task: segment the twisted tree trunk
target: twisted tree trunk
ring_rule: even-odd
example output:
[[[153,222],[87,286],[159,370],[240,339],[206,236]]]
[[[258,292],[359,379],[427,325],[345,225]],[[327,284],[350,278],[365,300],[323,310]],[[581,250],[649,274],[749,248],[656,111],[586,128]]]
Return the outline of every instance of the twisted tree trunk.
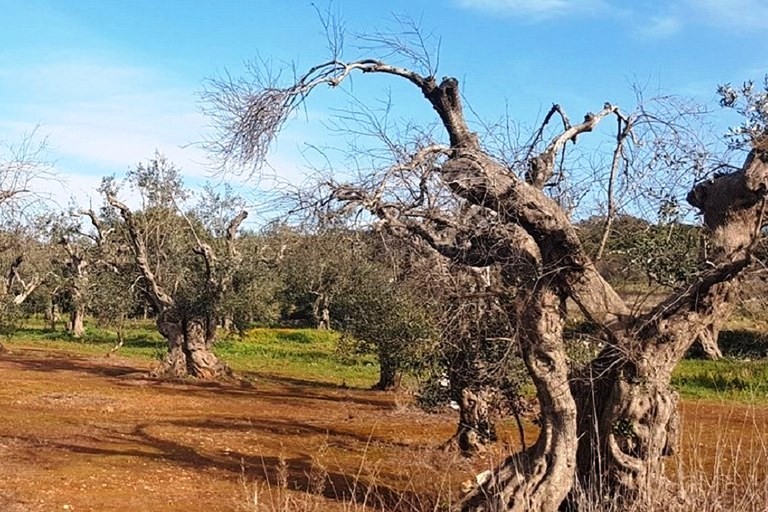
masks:
[[[160,366],[152,372],[153,377],[172,378],[193,377],[206,380],[212,380],[233,375],[231,369],[217,358],[211,349],[214,339],[215,330],[205,328],[206,322],[200,318],[179,322],[164,320],[158,320],[157,324],[158,330],[166,339],[168,343],[168,352]]]
[[[481,454],[487,450],[487,445],[496,441],[497,437],[493,416],[494,398],[496,391],[488,386],[465,387],[461,392],[461,398],[459,402],[459,422],[455,438],[461,452],[466,455]]]
[[[210,310],[207,316],[196,313],[194,308],[180,307],[176,300],[163,287],[150,266],[146,246],[131,210],[114,196],[108,193],[107,200],[114,207],[118,209],[128,228],[129,237],[133,248],[135,260],[142,278],[147,282],[146,294],[157,313],[157,329],[168,342],[168,352],[160,366],[152,372],[152,376],[173,378],[192,377],[209,380],[231,375],[231,370],[225,363],[221,362],[211,350],[215,340],[216,328],[215,307],[220,298],[226,285],[215,276],[215,255],[212,248],[198,239],[198,245],[193,251],[204,259],[206,271],[206,285],[213,293],[206,305]],[[228,229],[228,237],[233,237],[237,229],[247,215],[244,211],[232,220]]]
[[[521,292],[518,302],[524,310],[518,315],[523,325],[520,334],[523,357],[537,391],[541,409],[541,430],[536,443],[528,449],[507,458],[493,473],[487,482],[473,490],[466,498],[460,508],[464,512],[519,511],[557,511],[570,490],[575,472],[577,447],[576,405],[568,389],[568,366],[562,333],[565,318],[561,298],[555,289],[546,284],[536,284],[533,289]]]
[[[459,506],[464,511],[558,511],[576,482],[594,497],[605,498],[626,509],[641,504],[649,489],[663,487],[662,459],[675,449],[677,424],[676,395],[670,386],[671,372],[698,336],[724,319],[738,276],[750,262],[751,250],[765,222],[765,198],[768,193],[768,147],[758,139],[742,169],[696,186],[687,199],[702,212],[715,250],[695,277],[647,314],[634,315],[614,289],[599,274],[564,209],[543,191],[556,174],[556,163],[566,144],[589,132],[608,116],[618,119],[619,146],[629,140],[633,121],[608,102],[598,113],[588,113],[580,124],[572,125],[556,105],[566,127],[538,154],[532,154],[540,139],[541,129],[522,164],[527,169],[523,177],[485,151],[465,121],[458,81],[452,78],[437,79],[371,58],[346,63],[335,59],[314,67],[286,89],[242,88],[241,84],[223,84],[220,98],[231,137],[224,146],[226,156],[248,160],[258,157],[292,111],[319,85],[337,86],[354,71],[400,77],[416,86],[434,109],[447,133],[450,146],[426,146],[409,162],[392,166],[398,174],[411,170],[421,181],[415,205],[387,198],[379,189],[367,193],[351,187],[337,189],[336,198],[363,206],[388,223],[421,238],[444,256],[472,266],[501,265],[508,290],[518,288],[515,311],[509,311],[519,322],[518,338],[525,363],[534,383],[541,409],[541,432],[535,445],[505,460]],[[606,347],[581,375],[570,378],[563,337],[564,299],[573,299],[587,320],[596,325]],[[487,213],[488,222],[478,224],[432,212],[424,202],[430,176],[436,176],[461,200]],[[242,92],[245,108],[230,122],[231,95]],[[279,113],[264,120],[254,119],[250,112],[266,106]],[[425,154],[442,156],[425,164]]]

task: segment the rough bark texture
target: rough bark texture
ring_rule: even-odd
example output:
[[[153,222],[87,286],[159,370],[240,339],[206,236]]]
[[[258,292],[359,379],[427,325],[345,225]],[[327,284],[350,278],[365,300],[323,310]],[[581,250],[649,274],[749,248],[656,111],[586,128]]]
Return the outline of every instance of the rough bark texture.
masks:
[[[168,341],[168,352],[162,364],[151,373],[154,377],[173,378],[193,377],[206,380],[213,380],[233,375],[230,368],[216,357],[211,350],[215,331],[206,330],[204,320],[197,319],[184,322],[175,322],[164,320],[158,320],[157,324],[158,330]]]
[[[398,388],[400,384],[401,375],[399,371],[397,362],[391,359],[388,353],[384,352],[378,354],[380,370],[379,375],[379,381],[371,388],[375,390],[384,391],[394,390]]]
[[[74,337],[78,338],[83,336],[85,332],[84,327],[84,322],[85,310],[84,305],[80,302],[75,302],[70,313],[69,330]]]
[[[459,423],[456,435],[456,441],[461,452],[466,455],[483,454],[487,449],[487,445],[497,440],[497,436],[493,418],[494,396],[495,390],[482,386],[476,389],[464,388],[461,393],[461,399],[459,403]]]
[[[718,360],[722,358],[723,354],[718,344],[718,340],[720,329],[719,322],[718,322],[702,329],[698,336],[697,340],[701,347],[706,357],[711,360]]]
[[[568,391],[568,367],[562,334],[564,319],[560,298],[555,290],[546,285],[538,285],[533,289],[522,292],[518,300],[523,308],[520,317],[527,328],[522,330],[520,336],[523,356],[537,391],[541,409],[541,429],[537,441],[531,448],[507,458],[493,473],[488,481],[471,492],[460,509],[467,512],[514,511],[557,511],[570,489],[576,465],[577,440],[576,435],[576,404]]]

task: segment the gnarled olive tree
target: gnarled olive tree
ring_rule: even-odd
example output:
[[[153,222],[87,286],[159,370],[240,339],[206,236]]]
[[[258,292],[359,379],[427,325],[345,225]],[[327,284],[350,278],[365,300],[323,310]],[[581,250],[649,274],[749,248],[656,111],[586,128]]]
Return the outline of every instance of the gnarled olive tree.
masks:
[[[563,204],[547,194],[547,187],[559,174],[558,161],[566,144],[595,129],[601,121],[614,117],[619,127],[619,136],[632,128],[633,119],[608,103],[576,125],[564,120],[564,129],[542,148],[510,164],[487,149],[466,122],[458,81],[450,77],[439,80],[430,72],[423,74],[371,58],[347,62],[336,58],[314,67],[286,87],[245,81],[215,81],[209,95],[223,138],[212,148],[232,164],[249,164],[263,157],[289,115],[319,86],[337,87],[353,73],[391,76],[411,83],[432,107],[446,133],[448,144],[415,146],[412,156],[392,167],[391,175],[404,169],[423,170],[424,181],[438,179],[467,209],[480,212],[481,222],[448,222],[427,202],[414,201],[410,209],[389,202],[387,193],[366,193],[343,187],[337,198],[356,202],[387,222],[399,224],[449,258],[472,266],[499,265],[510,297],[504,302],[517,327],[520,349],[541,406],[541,431],[535,444],[503,461],[486,481],[470,493],[460,506],[467,511],[557,511],[577,485],[600,496],[628,505],[644,498],[647,487],[664,488],[662,460],[676,445],[677,397],[670,385],[671,372],[695,340],[726,314],[729,300],[743,270],[749,265],[753,246],[764,223],[765,196],[768,191],[768,146],[757,137],[742,167],[694,186],[686,200],[701,211],[710,240],[708,260],[693,277],[647,313],[633,311],[597,270]],[[573,301],[602,337],[605,348],[576,376],[570,372],[563,334],[567,298]]]
[[[129,180],[141,193],[146,205],[142,211],[135,212],[119,199],[115,188],[108,180],[102,188],[107,202],[118,214],[122,223],[120,227],[131,250],[141,289],[154,310],[158,330],[168,343],[168,352],[162,364],[152,374],[162,377],[180,377],[191,376],[203,379],[214,379],[231,373],[228,366],[217,358],[212,350],[217,327],[217,308],[222,297],[231,283],[231,270],[239,260],[239,253],[234,245],[238,229],[247,216],[247,212],[242,211],[230,220],[220,238],[207,231],[201,223],[180,209],[180,203],[185,194],[177,169],[159,154],[146,165],[139,165],[129,176]],[[220,245],[218,252],[213,248]]]

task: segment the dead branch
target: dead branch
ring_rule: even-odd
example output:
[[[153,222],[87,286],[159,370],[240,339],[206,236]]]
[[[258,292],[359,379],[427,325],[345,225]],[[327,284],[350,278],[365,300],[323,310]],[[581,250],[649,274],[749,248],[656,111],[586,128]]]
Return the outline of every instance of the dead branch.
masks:
[[[545,120],[545,124],[554,112],[560,112],[565,127],[564,131],[555,137],[543,152],[529,160],[529,167],[526,173],[526,182],[538,188],[543,188],[554,173],[556,157],[568,141],[576,142],[577,135],[590,132],[599,124],[601,120],[610,115],[616,115],[620,122],[626,118],[616,106],[606,103],[601,111],[596,114],[590,113],[586,114],[583,122],[572,127],[559,106],[555,104]]]
[[[146,246],[139,230],[132,212],[125,204],[120,201],[111,193],[107,192],[106,197],[108,203],[119,211],[127,227],[137,265],[143,277],[149,286],[146,293],[159,314],[174,305],[174,301],[172,297],[166,293],[160,285],[150,266]]]

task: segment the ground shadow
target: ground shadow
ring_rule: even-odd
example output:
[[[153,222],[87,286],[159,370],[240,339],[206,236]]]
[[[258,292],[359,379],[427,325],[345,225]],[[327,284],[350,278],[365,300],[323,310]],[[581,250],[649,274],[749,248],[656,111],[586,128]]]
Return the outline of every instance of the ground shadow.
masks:
[[[81,454],[103,457],[135,457],[170,463],[183,467],[221,470],[250,479],[255,479],[272,489],[285,489],[320,495],[328,499],[346,503],[366,504],[378,510],[397,511],[436,510],[433,497],[408,490],[397,489],[378,481],[376,476],[367,475],[360,471],[348,472],[341,470],[331,470],[305,452],[293,457],[254,455],[231,451],[223,455],[205,454],[194,448],[178,442],[152,434],[149,429],[158,425],[143,424],[138,426],[129,434],[113,431],[97,437],[93,436],[80,439],[100,444],[109,443],[111,447],[93,446],[57,441],[46,442],[46,446]],[[260,426],[273,429],[279,433],[282,427],[266,423]],[[16,438],[34,444],[34,440],[20,436]],[[177,426],[196,426],[182,421]],[[379,477],[388,477],[380,472]]]

